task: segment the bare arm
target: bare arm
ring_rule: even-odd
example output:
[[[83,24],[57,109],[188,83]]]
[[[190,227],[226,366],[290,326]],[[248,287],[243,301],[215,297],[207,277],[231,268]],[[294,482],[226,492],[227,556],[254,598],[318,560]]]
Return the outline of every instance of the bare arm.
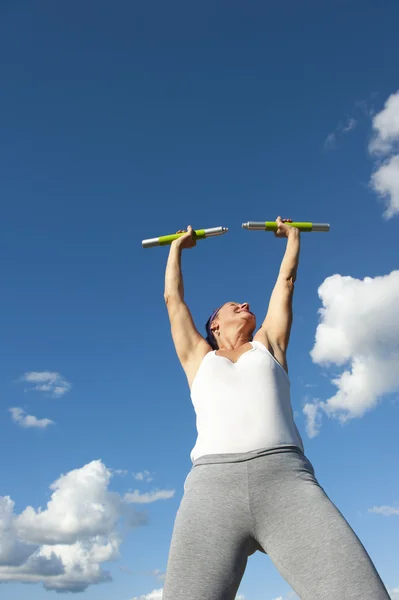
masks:
[[[255,337],[262,341],[267,341],[269,345],[271,344],[275,352],[279,355],[278,359],[286,365],[286,358],[285,356],[288,346],[293,319],[293,306],[294,284],[296,279],[299,262],[300,246],[300,233],[298,229],[285,225],[282,221],[280,226],[281,230],[279,237],[287,237],[287,244],[285,254],[283,258],[278,276],[271,296],[267,313],[262,325]]]
[[[164,296],[171,326],[172,337],[178,357],[189,379],[190,379],[190,373],[199,356],[202,358],[211,348],[195,327],[192,316],[189,309],[184,300],[184,288],[181,264],[182,250],[188,248],[195,246],[195,241],[192,236],[191,226],[188,230],[188,234],[183,236],[171,244],[165,275],[165,289]]]

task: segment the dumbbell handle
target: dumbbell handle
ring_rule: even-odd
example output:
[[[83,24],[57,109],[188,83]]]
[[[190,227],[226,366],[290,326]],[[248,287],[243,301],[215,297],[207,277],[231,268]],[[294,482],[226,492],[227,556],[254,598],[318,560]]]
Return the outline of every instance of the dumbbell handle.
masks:
[[[299,229],[302,232],[310,232],[314,231],[321,232],[326,232],[330,231],[330,225],[326,223],[298,222],[286,222],[285,224]],[[249,221],[242,224],[243,228],[250,230],[277,231],[278,227],[277,223],[274,221],[257,222],[253,221]]]
[[[142,240],[142,247],[146,248],[171,244],[173,241],[177,239],[183,235],[188,232],[184,232],[182,233],[172,234],[144,240]],[[228,227],[215,227],[206,229],[197,230],[193,231],[197,240],[215,236],[222,235],[228,231]]]

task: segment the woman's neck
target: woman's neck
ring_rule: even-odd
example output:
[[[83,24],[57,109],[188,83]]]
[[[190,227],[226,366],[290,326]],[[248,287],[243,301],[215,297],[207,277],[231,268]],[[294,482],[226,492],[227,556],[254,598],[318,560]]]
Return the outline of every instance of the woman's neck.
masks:
[[[236,349],[248,343],[250,340],[248,335],[239,334],[234,336],[233,335],[229,336],[222,336],[217,339],[218,345],[218,350],[227,351],[231,351]]]

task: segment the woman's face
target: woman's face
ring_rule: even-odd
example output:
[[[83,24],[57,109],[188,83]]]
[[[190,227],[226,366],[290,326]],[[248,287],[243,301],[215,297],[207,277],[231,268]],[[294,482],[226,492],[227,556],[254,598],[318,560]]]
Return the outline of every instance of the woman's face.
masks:
[[[241,303],[233,302],[229,302],[224,304],[215,317],[214,322],[218,323],[220,328],[235,325],[242,327],[243,322],[248,326],[248,330],[254,331],[256,324],[256,317],[250,310],[250,306],[248,302]]]

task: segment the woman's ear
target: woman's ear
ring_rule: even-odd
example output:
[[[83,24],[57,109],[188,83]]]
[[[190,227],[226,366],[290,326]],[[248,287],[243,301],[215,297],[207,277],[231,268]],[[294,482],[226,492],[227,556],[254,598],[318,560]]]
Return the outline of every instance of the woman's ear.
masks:
[[[218,323],[214,320],[215,321],[212,321],[210,328],[214,336],[215,335],[218,333],[219,327]]]

